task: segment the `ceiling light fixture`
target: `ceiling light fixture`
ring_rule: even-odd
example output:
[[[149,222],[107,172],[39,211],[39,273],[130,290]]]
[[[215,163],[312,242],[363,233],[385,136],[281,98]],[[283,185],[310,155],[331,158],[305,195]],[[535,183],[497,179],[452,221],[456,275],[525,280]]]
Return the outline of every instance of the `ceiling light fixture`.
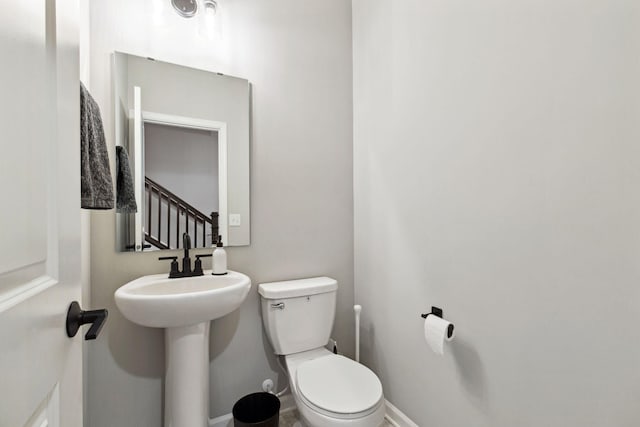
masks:
[[[207,39],[212,40],[215,38],[217,29],[218,29],[219,25],[216,25],[216,15],[218,11],[218,3],[214,0],[201,0],[202,10],[202,16],[200,26],[200,31],[201,35]]]
[[[198,10],[198,4],[196,0],[170,0],[174,8],[179,15],[185,18],[191,18],[195,16]]]
[[[207,15],[215,15],[217,12],[218,3],[214,0],[203,0],[204,9],[204,13]]]

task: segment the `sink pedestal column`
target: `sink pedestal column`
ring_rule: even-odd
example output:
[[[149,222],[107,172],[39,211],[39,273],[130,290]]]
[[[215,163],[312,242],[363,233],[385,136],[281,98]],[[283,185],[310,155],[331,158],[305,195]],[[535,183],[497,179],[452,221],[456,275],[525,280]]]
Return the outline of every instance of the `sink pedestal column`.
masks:
[[[165,400],[164,423],[165,427],[208,427],[209,407],[209,341],[210,321],[194,325],[165,329],[166,364],[165,379]]]

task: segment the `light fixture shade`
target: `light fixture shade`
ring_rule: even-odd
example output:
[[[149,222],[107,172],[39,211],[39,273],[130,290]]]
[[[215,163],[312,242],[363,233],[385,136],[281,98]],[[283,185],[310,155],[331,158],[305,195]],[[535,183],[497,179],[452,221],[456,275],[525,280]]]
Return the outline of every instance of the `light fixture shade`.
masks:
[[[166,0],[162,0],[153,2],[152,16],[152,21],[155,26],[165,26],[165,14],[168,7]]]
[[[204,37],[209,40],[213,40],[216,36],[217,28],[218,24],[216,16],[218,12],[218,5],[217,1],[213,0],[201,0],[202,12],[202,16],[200,19],[200,34]]]
[[[178,14],[183,17],[188,18],[194,17],[198,11],[198,5],[197,0],[171,0],[172,5]]]
[[[214,0],[203,0],[203,5],[204,13],[208,15],[215,15],[217,12],[218,3]]]

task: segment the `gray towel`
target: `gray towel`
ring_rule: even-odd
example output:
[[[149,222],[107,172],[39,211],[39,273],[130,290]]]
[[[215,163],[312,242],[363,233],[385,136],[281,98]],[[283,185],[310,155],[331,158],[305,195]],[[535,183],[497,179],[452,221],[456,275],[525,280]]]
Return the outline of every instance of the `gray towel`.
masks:
[[[135,196],[134,185],[127,152],[122,146],[117,146],[116,149],[117,172],[116,185],[116,207],[118,212],[125,213],[133,213],[137,212],[137,206]]]
[[[80,94],[81,114],[81,207],[88,209],[112,209],[114,205],[113,185],[110,169],[109,160],[99,106],[81,82]]]

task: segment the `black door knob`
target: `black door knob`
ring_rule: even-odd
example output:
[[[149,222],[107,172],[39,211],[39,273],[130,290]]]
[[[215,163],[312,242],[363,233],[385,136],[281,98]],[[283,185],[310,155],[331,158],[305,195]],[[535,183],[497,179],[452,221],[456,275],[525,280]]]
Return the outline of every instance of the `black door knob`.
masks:
[[[102,328],[108,316],[108,311],[104,309],[85,311],[81,309],[79,304],[77,301],[73,301],[68,310],[66,322],[66,331],[69,338],[74,337],[77,333],[81,325],[92,323],[92,324],[85,336],[85,340],[92,340],[96,339]]]

